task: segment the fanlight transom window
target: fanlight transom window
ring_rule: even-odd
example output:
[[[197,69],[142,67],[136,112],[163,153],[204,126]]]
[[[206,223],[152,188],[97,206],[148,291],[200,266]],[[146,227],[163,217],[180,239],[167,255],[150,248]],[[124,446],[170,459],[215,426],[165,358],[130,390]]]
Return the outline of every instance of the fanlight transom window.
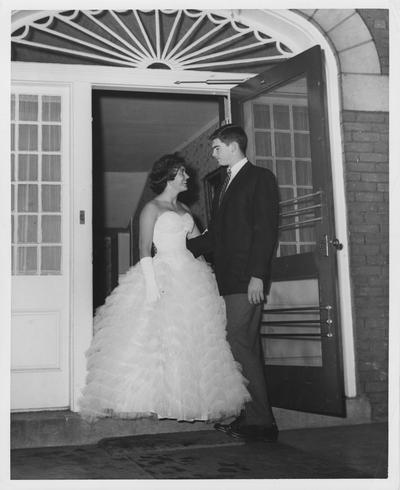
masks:
[[[286,45],[268,34],[238,22],[226,11],[191,10],[74,10],[70,11],[47,11],[45,17],[33,20],[12,32],[13,49],[27,49],[57,54],[65,60],[120,66],[144,69],[151,68],[185,70],[226,70],[289,58],[294,54]]]

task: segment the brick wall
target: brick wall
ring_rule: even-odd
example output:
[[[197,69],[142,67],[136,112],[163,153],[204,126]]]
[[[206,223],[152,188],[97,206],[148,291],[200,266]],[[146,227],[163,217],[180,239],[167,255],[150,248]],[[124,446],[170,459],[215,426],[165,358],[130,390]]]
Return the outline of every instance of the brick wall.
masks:
[[[381,73],[385,75],[389,74],[389,11],[386,9],[358,9],[357,11],[360,15],[369,29],[376,46],[381,65]]]
[[[348,211],[351,279],[354,304],[354,311],[356,342],[356,357],[358,372],[358,384],[359,392],[365,394],[371,402],[373,420],[387,419],[388,333],[388,122],[388,113],[346,111],[342,114],[343,120],[344,148],[345,152],[345,175]]]

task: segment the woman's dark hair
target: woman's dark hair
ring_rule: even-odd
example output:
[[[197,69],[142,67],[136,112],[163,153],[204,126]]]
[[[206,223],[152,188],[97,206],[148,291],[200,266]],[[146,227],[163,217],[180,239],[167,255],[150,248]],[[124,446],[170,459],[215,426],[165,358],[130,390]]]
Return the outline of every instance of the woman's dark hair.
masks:
[[[247,146],[247,136],[245,132],[242,127],[237,125],[231,124],[226,124],[217,129],[213,132],[209,138],[209,140],[220,139],[224,144],[229,144],[236,141],[242,153],[245,154]]]
[[[163,156],[154,163],[152,170],[149,176],[150,187],[157,195],[164,191],[168,181],[173,180],[177,174],[178,170],[182,167],[186,168],[186,163],[184,158],[177,153],[172,154],[168,154]]]

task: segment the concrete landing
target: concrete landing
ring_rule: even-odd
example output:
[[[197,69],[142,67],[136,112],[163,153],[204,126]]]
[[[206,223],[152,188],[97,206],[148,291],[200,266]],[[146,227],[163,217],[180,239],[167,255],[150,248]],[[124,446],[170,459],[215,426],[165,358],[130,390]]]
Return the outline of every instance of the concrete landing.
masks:
[[[210,479],[307,479],[307,485],[300,488],[318,488],[309,484],[309,479],[343,479],[336,488],[351,489],[351,481],[361,479],[385,479],[387,475],[387,424],[369,424],[353,426],[281,431],[278,443],[245,443],[231,438],[216,431],[194,431],[166,434],[106,438],[95,445],[16,449],[11,451],[11,479],[16,480],[107,480],[208,479],[207,486],[214,487]],[[376,480],[356,488],[381,488]],[[106,488],[113,488],[117,485],[110,482]]]
[[[136,435],[173,433],[208,430],[212,429],[212,424],[201,422],[178,422],[171,420],[161,420],[145,418],[136,420],[104,419],[100,420],[94,424],[90,424],[82,419],[79,414],[66,410],[61,411],[47,411],[15,413],[11,414],[11,449],[25,448],[90,444],[95,444],[103,438]],[[369,404],[362,399],[349,399],[347,403],[347,414],[346,418],[327,416],[274,408],[273,410],[280,430],[365,424],[371,422]]]

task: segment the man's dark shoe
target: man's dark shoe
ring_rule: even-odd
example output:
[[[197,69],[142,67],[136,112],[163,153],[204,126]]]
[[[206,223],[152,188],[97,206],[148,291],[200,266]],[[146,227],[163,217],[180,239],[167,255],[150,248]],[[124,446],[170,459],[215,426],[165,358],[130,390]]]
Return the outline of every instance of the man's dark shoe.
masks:
[[[243,425],[245,426],[231,428],[228,434],[235,438],[243,440],[247,442],[277,442],[279,432],[277,426],[267,426],[247,425]]]
[[[229,424],[225,424],[219,423],[214,424],[214,429],[221,432],[231,435],[232,430],[233,431],[238,430],[240,421],[240,418],[237,418]]]

